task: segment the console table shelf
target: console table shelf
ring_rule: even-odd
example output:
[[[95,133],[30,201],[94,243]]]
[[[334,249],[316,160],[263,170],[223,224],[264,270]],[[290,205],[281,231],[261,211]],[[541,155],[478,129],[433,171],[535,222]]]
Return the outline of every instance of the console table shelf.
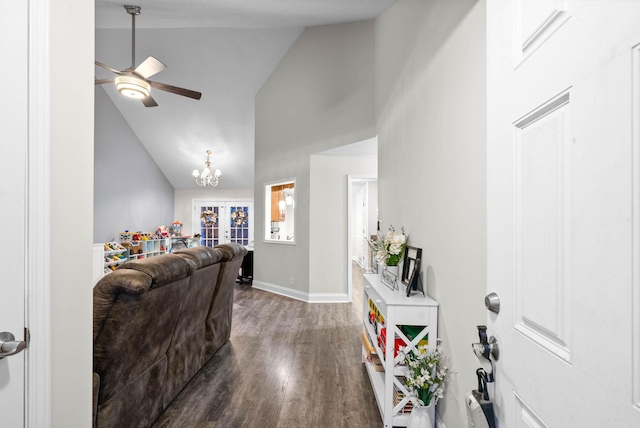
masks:
[[[409,398],[394,401],[394,395],[399,394],[408,397],[408,392],[402,381],[406,369],[401,363],[401,356],[395,355],[396,341],[404,346],[417,348],[418,344],[426,340],[430,350],[435,350],[437,343],[437,320],[438,302],[417,292],[407,297],[402,286],[400,290],[392,290],[381,283],[378,274],[364,274],[365,283],[363,291],[363,327],[385,371],[377,371],[374,363],[367,358],[367,350],[364,344],[362,349],[364,362],[372,386],[385,428],[408,426],[410,413],[402,411]],[[416,333],[410,338],[403,332],[409,325]],[[380,339],[382,327],[386,331],[386,340]]]

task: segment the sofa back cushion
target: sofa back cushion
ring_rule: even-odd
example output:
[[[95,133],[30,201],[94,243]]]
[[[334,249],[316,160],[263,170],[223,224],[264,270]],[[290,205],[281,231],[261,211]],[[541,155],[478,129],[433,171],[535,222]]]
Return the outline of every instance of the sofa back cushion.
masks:
[[[206,320],[217,286],[217,282],[224,254],[219,250],[207,247],[196,247],[177,251],[173,254],[191,261],[197,268],[190,277],[189,292],[184,296],[185,300],[183,308],[178,320],[167,354],[168,359],[167,384],[164,393],[164,405],[168,405],[190,379],[194,376],[204,363],[205,335]]]
[[[248,251],[242,246],[235,243],[222,244],[214,248],[222,252],[223,256],[223,260],[216,290],[207,318],[206,325],[205,361],[212,357],[217,351],[230,338],[234,292],[234,288],[242,261]]]
[[[221,262],[225,258],[225,254],[219,249],[202,246],[196,247],[179,250],[173,253],[174,254],[185,258],[192,261],[195,265],[196,269],[198,269]]]
[[[191,275],[195,271],[197,267],[195,263],[188,259],[171,254],[166,254],[149,258],[130,261],[124,264],[120,265],[118,269],[124,269],[135,270],[147,274],[152,280],[151,288],[157,288],[176,281]]]

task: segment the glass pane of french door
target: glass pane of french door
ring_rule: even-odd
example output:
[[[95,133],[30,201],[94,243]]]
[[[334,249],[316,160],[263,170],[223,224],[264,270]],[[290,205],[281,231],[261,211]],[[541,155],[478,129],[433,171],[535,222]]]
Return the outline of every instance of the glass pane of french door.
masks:
[[[222,207],[210,205],[212,206],[200,206],[200,222],[201,244],[203,246],[213,247],[220,244],[220,212]]]
[[[250,240],[249,236],[250,226],[250,216],[251,214],[249,205],[238,205],[230,207],[229,218],[229,242],[235,242],[248,247]]]

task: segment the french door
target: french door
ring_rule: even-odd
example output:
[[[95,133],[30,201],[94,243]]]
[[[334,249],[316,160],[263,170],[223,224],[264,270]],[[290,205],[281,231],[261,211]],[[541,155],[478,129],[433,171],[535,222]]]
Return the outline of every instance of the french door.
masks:
[[[193,225],[199,225],[198,229],[201,236],[201,245],[210,247],[214,247],[220,244],[234,242],[242,245],[246,247],[252,247],[254,243],[253,210],[253,201],[248,200],[228,201],[216,201],[214,200],[202,201],[195,200],[194,205],[193,214],[194,212]]]

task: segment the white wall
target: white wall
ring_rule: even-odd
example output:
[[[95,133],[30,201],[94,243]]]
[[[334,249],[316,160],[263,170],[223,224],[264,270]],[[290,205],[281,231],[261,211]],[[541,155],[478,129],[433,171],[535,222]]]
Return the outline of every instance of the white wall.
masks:
[[[256,222],[255,236],[254,287],[276,286],[305,296],[309,291],[310,229],[310,155],[329,149],[365,140],[375,136],[373,100],[373,21],[306,28],[257,94],[256,101],[255,191],[256,214],[264,219],[264,184],[288,178],[296,178],[296,245],[263,243],[265,222]],[[295,285],[289,284],[293,276]]]
[[[476,326],[487,322],[484,304],[486,267],[486,153],[486,54],[485,43],[486,17],[484,1],[403,0],[398,2],[376,20],[376,116],[378,129],[379,177],[379,214],[384,232],[391,223],[396,227],[404,225],[411,245],[423,248],[423,262],[427,268],[423,272],[429,295],[439,302],[439,334],[446,352],[452,356],[455,374],[439,411],[447,428],[467,426],[463,394],[476,387],[475,369],[480,365],[473,355],[470,344],[478,339]]]
[[[183,225],[182,232],[187,235],[192,235],[200,232],[199,225],[195,225],[195,230],[192,221],[193,199],[225,200],[226,201],[240,199],[253,200],[254,196],[253,189],[220,189],[214,188],[206,189],[175,189],[174,194],[174,210],[173,219],[170,223],[174,221],[180,221]]]
[[[318,294],[325,294],[324,300],[330,299],[347,301],[348,287],[348,271],[349,257],[347,244],[348,232],[347,202],[350,197],[347,182],[347,175],[368,175],[374,177],[377,173],[377,157],[373,155],[359,156],[338,156],[312,155],[310,166],[310,211],[309,250],[310,257],[309,266],[309,293],[312,298],[323,299]]]
[[[126,230],[132,231],[153,232],[161,225],[168,225],[173,222],[174,202],[174,189],[140,141],[118,109],[101,86],[95,86],[95,105],[94,202],[94,242],[105,242],[119,239],[119,232]]]
[[[92,405],[92,301],[93,185],[94,70],[94,2],[78,2],[74,0],[51,0],[49,4],[50,16],[50,128],[50,183],[51,207],[42,207],[51,211],[50,301],[51,307],[50,335],[51,357],[50,364],[51,428],[85,428],[91,426]]]

